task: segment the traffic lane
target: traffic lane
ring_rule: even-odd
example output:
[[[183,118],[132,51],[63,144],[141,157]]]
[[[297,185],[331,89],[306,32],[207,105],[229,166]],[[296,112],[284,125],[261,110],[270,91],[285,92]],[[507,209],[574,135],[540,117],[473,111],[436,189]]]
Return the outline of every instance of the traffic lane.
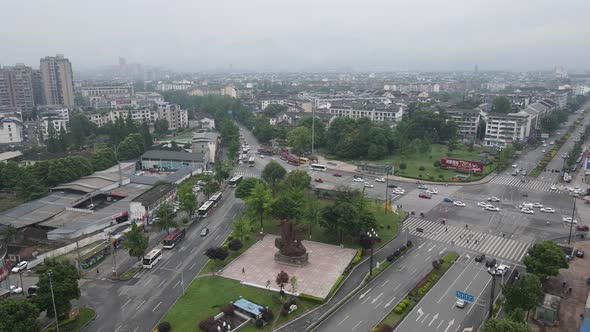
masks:
[[[236,212],[243,208],[243,203],[232,196],[225,198],[212,215],[187,230],[187,238],[174,249],[164,252],[162,261],[153,269],[139,271],[140,278],[134,278],[126,282],[120,282],[95,280],[83,282],[81,288],[83,295],[80,300],[82,305],[86,304],[96,309],[99,316],[106,319],[96,319],[87,327],[89,331],[146,331],[151,329],[182,293],[181,280],[185,280],[186,286],[190,283],[207,261],[203,253],[207,247],[221,243],[225,237],[231,232],[231,224]],[[202,239],[198,234],[203,227],[210,227],[210,234]],[[187,260],[187,256],[194,259]]]
[[[427,294],[423,300],[417,305],[397,329],[400,331],[435,331],[439,330],[444,331],[454,331],[454,327],[462,323],[469,313],[473,306],[477,306],[480,301],[485,298],[486,294],[482,293],[486,285],[491,279],[483,263],[479,263],[475,262],[472,256],[464,253]],[[455,305],[456,299],[456,290],[474,296],[474,303],[467,304],[466,308],[457,308]]]
[[[316,327],[313,331],[368,331],[382,320],[403,298],[415,285],[417,281],[424,277],[431,269],[431,261],[442,256],[448,247],[442,244],[425,242],[421,239],[416,239],[416,246],[412,251],[394,264],[362,289],[333,314]]]
[[[461,187],[457,186],[430,186],[427,188],[437,190],[439,194],[432,194],[430,198],[422,198],[418,196],[426,191],[421,189],[416,189],[408,191],[403,195],[394,195],[392,198],[396,205],[401,205],[405,211],[414,212],[416,216],[423,212],[428,217],[431,212],[436,211],[437,208],[444,208],[449,203],[443,203],[444,197],[453,197],[454,195]]]

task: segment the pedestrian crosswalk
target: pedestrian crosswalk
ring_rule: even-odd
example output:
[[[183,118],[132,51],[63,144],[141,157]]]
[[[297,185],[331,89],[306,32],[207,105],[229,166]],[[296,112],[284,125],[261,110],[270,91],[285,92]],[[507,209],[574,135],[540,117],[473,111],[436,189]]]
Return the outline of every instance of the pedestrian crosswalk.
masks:
[[[234,173],[233,175],[241,175],[244,177],[260,177],[260,170],[254,169],[256,168],[246,167],[239,167]]]
[[[407,229],[410,234],[430,239],[436,241],[448,243],[496,258],[500,258],[516,262],[520,262],[526,253],[531,244],[526,242],[510,239],[500,236],[473,231],[466,228],[448,225],[444,225],[438,222],[434,222],[419,218],[413,217],[409,217],[403,223],[403,229]],[[421,232],[416,230],[421,228]]]
[[[519,187],[526,189],[538,191],[552,192],[551,188],[554,184],[546,182],[536,180],[532,180],[528,178],[524,178],[526,182],[522,182],[523,178],[519,177],[503,175],[499,175],[492,179],[489,183],[496,184]],[[556,192],[560,190],[555,190]]]

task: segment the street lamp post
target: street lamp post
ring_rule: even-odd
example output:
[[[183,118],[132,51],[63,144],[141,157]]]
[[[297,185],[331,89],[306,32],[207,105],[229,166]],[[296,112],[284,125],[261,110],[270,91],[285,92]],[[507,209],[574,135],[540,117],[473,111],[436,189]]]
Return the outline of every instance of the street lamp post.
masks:
[[[112,273],[112,279],[115,280],[117,279],[117,270],[116,265],[117,267],[116,260],[116,247],[111,238],[112,234],[110,233],[109,232],[109,237],[110,245],[112,245],[112,254],[113,258]]]
[[[376,240],[378,236],[378,235],[374,230],[372,227],[371,230],[367,232],[367,236],[369,237],[370,241],[370,271],[369,275],[372,276],[373,264],[374,243]]]
[[[388,193],[389,181],[388,183],[389,177],[388,179],[389,173],[387,173],[386,176],[385,197],[385,213],[386,215],[388,211],[389,201],[388,197]]]
[[[58,317],[56,309],[55,300],[52,284],[52,277],[51,279],[52,273],[53,272],[49,271],[48,274],[50,286],[50,289],[52,298],[53,308],[56,324],[56,331],[59,331],[59,324]]]
[[[573,197],[574,201],[572,212],[572,215],[570,225],[568,240],[568,245],[570,244],[572,235],[572,231],[574,222],[575,211],[576,207],[576,198],[575,196]]]
[[[489,308],[488,319],[491,319],[493,315],[493,306],[494,300],[495,286],[497,269],[495,266],[492,268],[488,268],[488,273],[492,276],[491,293],[490,292]]]

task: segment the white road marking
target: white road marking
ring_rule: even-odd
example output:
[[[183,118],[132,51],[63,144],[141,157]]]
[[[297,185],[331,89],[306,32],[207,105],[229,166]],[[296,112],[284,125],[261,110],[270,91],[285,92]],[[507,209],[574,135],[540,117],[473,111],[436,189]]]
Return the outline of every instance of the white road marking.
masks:
[[[340,326],[345,320],[349,318],[349,315],[347,315],[344,319],[337,324],[337,326]]]
[[[454,323],[454,319],[453,319],[448,323],[447,327],[444,332],[447,332],[449,329]]]
[[[193,269],[196,264],[196,262],[194,262],[189,268],[191,271]]]
[[[180,263],[176,266],[176,270],[179,270],[180,266],[181,266],[182,262]]]
[[[397,297],[393,297],[387,304],[386,302],[385,308],[386,308],[392,304],[392,303],[396,298]]]
[[[420,307],[417,311],[418,315],[417,319],[416,317],[416,323],[424,313]]]
[[[139,329],[139,326],[138,326],[132,331],[135,332]]]
[[[372,289],[373,288],[369,288],[367,291],[359,296],[359,299],[361,299],[367,295]]]
[[[425,323],[424,322],[428,317],[430,314],[431,313],[426,313],[426,314],[422,320],[421,323]]]
[[[372,300],[372,303],[375,303],[383,294],[383,293],[382,291],[379,295]]]
[[[372,298],[370,296],[366,298],[362,303],[363,304],[364,304],[370,300]]]
[[[158,286],[159,289],[166,281],[167,280],[162,280],[162,281]]]
[[[359,321],[352,329],[353,332],[362,322],[363,321]]]
[[[381,286],[382,287],[384,287],[390,280],[389,279],[385,281]]]
[[[430,327],[437,318],[438,318],[439,314],[438,313],[436,314],[432,317],[432,319],[428,325]]]
[[[128,304],[130,304],[128,303],[132,300],[130,299],[132,298],[128,299],[122,307],[123,308]]]
[[[440,327],[444,322],[444,320],[441,320],[437,326],[436,329],[438,330]]]
[[[114,331],[117,332],[121,329],[122,325],[121,325]]]
[[[141,302],[139,306],[138,306],[136,310],[139,310],[141,307],[147,300],[145,300]]]
[[[154,308],[152,311],[153,312],[160,306],[162,302],[160,301]]]

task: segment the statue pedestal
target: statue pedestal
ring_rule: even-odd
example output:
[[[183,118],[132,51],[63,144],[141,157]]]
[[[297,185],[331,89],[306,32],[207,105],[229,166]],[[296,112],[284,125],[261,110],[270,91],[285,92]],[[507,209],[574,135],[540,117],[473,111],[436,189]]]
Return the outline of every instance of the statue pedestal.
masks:
[[[274,254],[274,259],[277,263],[298,267],[302,267],[306,266],[308,262],[309,256],[307,252],[302,255],[296,256],[287,256],[278,252]]]

